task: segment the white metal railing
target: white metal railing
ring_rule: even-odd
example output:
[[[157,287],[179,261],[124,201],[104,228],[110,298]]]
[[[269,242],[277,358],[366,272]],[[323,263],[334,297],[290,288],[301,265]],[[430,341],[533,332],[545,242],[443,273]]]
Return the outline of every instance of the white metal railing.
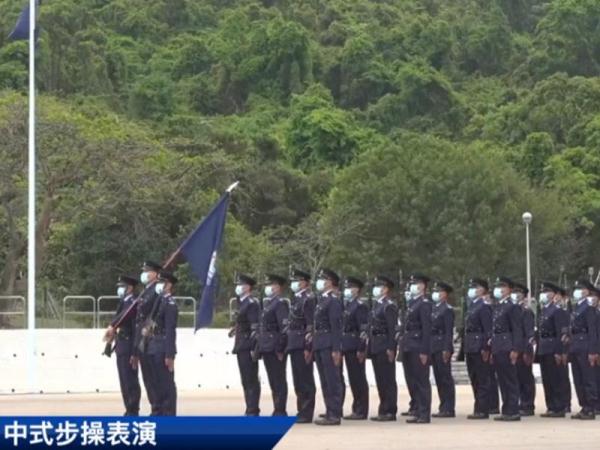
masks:
[[[0,317],[5,317],[22,316],[23,320],[23,327],[26,327],[27,323],[26,314],[26,299],[22,296],[18,296],[8,295],[6,296],[0,296],[0,305],[5,304],[7,308],[0,307]],[[21,305],[20,311],[13,307],[19,304]],[[12,306],[15,310],[11,310]]]
[[[82,295],[80,296],[71,295],[63,298],[63,328],[66,328],[66,321],[67,317],[74,317],[72,316],[82,317],[91,316],[92,320],[92,328],[97,328],[97,318],[96,301],[95,297]],[[73,304],[87,304],[91,304],[91,311],[83,309],[71,310],[67,310],[67,306],[73,306]]]

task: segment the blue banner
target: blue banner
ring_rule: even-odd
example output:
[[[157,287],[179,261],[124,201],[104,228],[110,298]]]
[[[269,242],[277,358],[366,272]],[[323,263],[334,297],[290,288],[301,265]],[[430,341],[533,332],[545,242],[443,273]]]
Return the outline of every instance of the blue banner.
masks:
[[[103,417],[70,417],[66,416],[40,417],[0,417],[0,449],[29,448],[109,448],[114,449],[137,448],[178,450],[185,449],[250,449],[263,450],[272,449],[295,422],[295,417]]]

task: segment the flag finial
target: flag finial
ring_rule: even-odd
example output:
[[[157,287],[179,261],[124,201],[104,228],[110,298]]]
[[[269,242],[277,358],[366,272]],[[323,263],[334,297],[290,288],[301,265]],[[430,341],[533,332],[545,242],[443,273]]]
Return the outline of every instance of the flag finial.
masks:
[[[225,192],[230,193],[239,185],[240,182],[238,181],[236,181],[230,185]]]

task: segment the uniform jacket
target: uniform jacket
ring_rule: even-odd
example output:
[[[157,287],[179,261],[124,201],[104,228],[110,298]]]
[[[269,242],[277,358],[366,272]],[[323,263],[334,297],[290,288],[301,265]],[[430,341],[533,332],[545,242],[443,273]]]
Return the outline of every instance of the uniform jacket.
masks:
[[[453,353],[453,339],[454,317],[454,311],[452,307],[445,302],[442,302],[437,305],[434,305],[432,309],[432,319],[431,354],[445,351]]]
[[[135,330],[135,326],[136,316],[134,311],[134,313],[125,318],[116,331],[115,348],[115,353],[119,356],[129,356],[134,354]],[[132,305],[135,300],[135,294],[130,294],[120,300],[117,310],[113,319],[113,323]]]
[[[355,351],[366,352],[366,342],[360,337],[361,333],[368,331],[369,310],[367,305],[359,301],[358,298],[355,298],[345,305],[343,316],[343,326],[342,349],[344,351],[353,352]]]
[[[432,304],[424,295],[417,298],[409,300],[406,313],[404,333],[402,338],[403,352],[416,352],[424,354],[430,354],[431,350],[432,314]]]
[[[314,351],[329,349],[332,351],[341,351],[342,346],[342,307],[341,300],[331,291],[318,297],[317,303],[314,315],[313,342],[312,347]]]
[[[489,350],[488,342],[491,337],[492,331],[492,307],[484,301],[483,298],[475,299],[469,306],[465,320],[465,353],[478,353],[483,350]]]
[[[398,320],[398,309],[394,301],[387,297],[377,301],[373,307],[371,314],[371,323],[369,329],[369,344],[368,348],[369,354],[374,355],[390,350],[396,351],[396,343],[395,336]]]
[[[134,352],[139,354],[139,344],[142,338],[142,329],[144,326],[145,322],[155,309],[154,308],[155,302],[159,297],[155,290],[156,281],[155,281],[145,286],[140,296],[140,300],[137,307],[135,326],[135,333]]]
[[[520,305],[521,317],[521,321],[523,330],[523,335],[522,339],[523,345],[523,352],[533,354],[533,341],[535,337],[535,315],[533,311],[528,306],[524,305]]]
[[[492,353],[516,351],[521,351],[523,343],[523,329],[521,307],[512,303],[509,299],[505,298],[493,309],[493,331],[491,347]]]
[[[262,310],[259,327],[258,348],[261,353],[267,353],[271,352],[284,353],[286,346],[286,336],[285,332],[288,322],[289,310],[287,302],[283,300],[278,296],[274,296]]]
[[[307,349],[306,338],[307,333],[312,332],[314,318],[316,298],[311,291],[306,289],[294,295],[291,304],[288,322],[287,333],[287,351],[298,350]]]
[[[568,330],[569,322],[568,315],[559,307],[556,304],[552,303],[542,308],[539,327],[539,332],[537,354],[541,356],[551,354],[559,354],[566,353],[562,342],[562,338]]]
[[[235,332],[233,352],[235,354],[241,351],[249,351],[254,349],[256,336],[259,327],[260,313],[260,307],[258,299],[249,295],[240,301],[239,308],[235,323]]]
[[[569,353],[598,353],[598,323],[596,309],[592,306],[584,299],[575,306],[571,314],[570,331],[571,336],[570,340]]]
[[[178,316],[178,308],[175,301],[169,292],[158,297],[156,301],[160,302],[155,320],[156,326],[153,334],[148,341],[148,354],[154,355],[159,354],[164,354],[166,358],[174,358],[177,352],[176,347],[176,331]]]

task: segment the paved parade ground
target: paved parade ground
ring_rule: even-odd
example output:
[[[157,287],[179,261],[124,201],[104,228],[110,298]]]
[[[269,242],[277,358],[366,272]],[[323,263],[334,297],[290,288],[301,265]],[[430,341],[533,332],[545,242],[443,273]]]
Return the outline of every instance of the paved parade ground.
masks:
[[[276,448],[282,450],[353,449],[382,449],[386,448],[419,449],[556,449],[575,448],[579,450],[600,448],[600,420],[584,422],[568,419],[543,419],[539,417],[528,417],[517,423],[503,423],[492,421],[468,421],[465,416],[472,411],[472,397],[469,386],[457,386],[457,419],[434,419],[430,425],[407,425],[402,417],[398,422],[386,423],[344,421],[340,427],[319,427],[315,425],[295,425]],[[0,415],[109,415],[120,413],[122,408],[119,393],[99,393],[95,394],[76,394],[8,395],[0,396]],[[179,415],[235,415],[243,411],[242,392],[237,390],[212,390],[203,392],[183,392],[179,394],[178,409]],[[265,390],[261,403],[264,413],[269,413],[270,394]],[[543,412],[543,396],[538,383],[537,413]],[[406,390],[401,390],[399,408],[404,411],[407,401]],[[371,388],[371,410],[376,411],[376,390]],[[292,393],[288,401],[288,412],[293,412],[295,399]],[[318,398],[317,411],[323,411],[322,399]],[[143,401],[143,411],[147,411],[148,405]]]

